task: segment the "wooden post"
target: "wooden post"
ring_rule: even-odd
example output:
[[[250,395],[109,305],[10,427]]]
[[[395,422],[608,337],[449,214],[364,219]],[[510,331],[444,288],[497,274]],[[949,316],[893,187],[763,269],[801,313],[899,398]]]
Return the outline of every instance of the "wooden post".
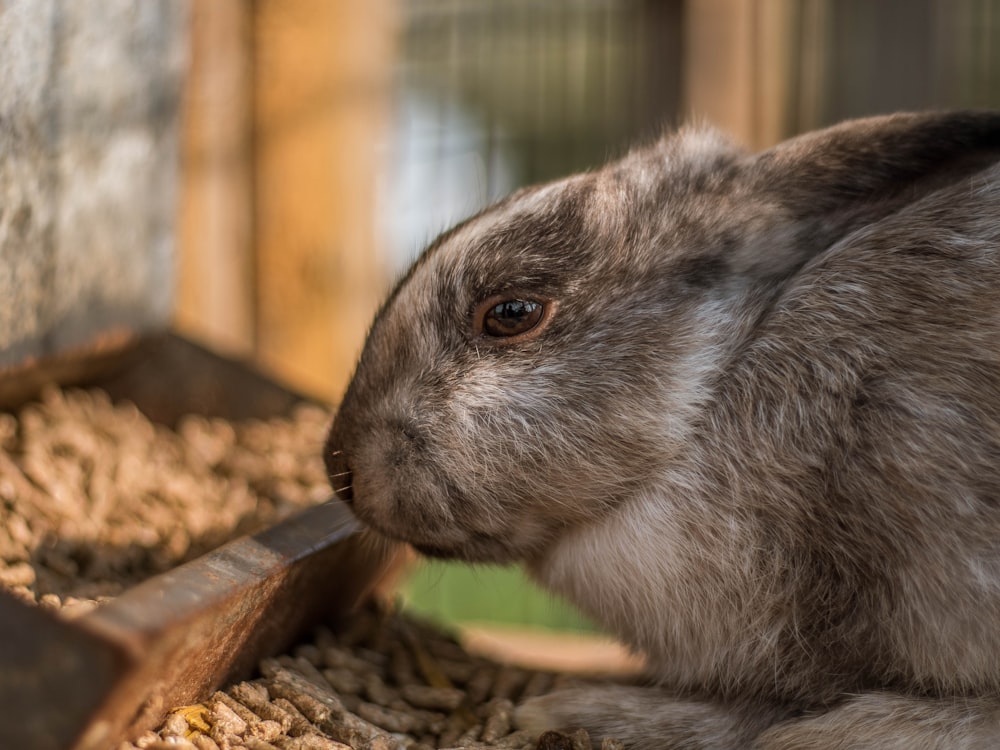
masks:
[[[178,284],[174,325],[182,332],[228,354],[251,355],[254,343],[254,298],[252,136],[252,4],[239,0],[214,0],[193,3],[190,25],[190,63],[185,94],[183,147],[178,260]]]
[[[759,148],[771,145],[790,134],[791,108],[794,93],[792,86],[794,23],[798,12],[798,0],[700,0],[686,4],[685,14],[687,49],[685,69],[685,90],[687,116],[697,121],[706,121],[726,131],[748,147]]]
[[[386,120],[394,32],[392,0],[374,0],[362,3],[321,0],[258,0],[255,24],[255,214],[257,282],[257,353],[260,363],[285,381],[313,395],[336,400],[346,386],[369,323],[386,285],[379,252],[375,208],[376,179],[379,171],[379,146]]]

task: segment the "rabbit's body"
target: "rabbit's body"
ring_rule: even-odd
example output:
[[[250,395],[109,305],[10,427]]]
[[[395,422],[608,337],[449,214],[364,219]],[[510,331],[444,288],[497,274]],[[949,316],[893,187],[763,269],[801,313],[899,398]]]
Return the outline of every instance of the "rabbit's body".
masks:
[[[592,174],[521,192],[443,237],[422,257],[380,314],[330,437],[330,473],[352,472],[354,510],[375,529],[433,554],[475,560],[524,561],[536,579],[574,602],[647,657],[657,688],[619,687],[559,693],[525,704],[519,718],[533,728],[583,726],[628,740],[630,748],[976,747],[1000,743],[1000,602],[1000,165],[1000,116],[920,115],[859,121],[801,138],[754,157],[737,151],[709,133],[686,132]]]

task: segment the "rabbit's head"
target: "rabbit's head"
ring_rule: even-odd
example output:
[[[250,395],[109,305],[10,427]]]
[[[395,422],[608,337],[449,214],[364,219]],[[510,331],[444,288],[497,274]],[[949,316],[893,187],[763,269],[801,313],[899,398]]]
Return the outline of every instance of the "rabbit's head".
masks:
[[[519,191],[436,239],[399,283],[377,317],[330,435],[325,454],[333,485],[364,522],[386,535],[412,543],[426,554],[474,560],[507,561],[536,558],[568,528],[594,523],[654,483],[684,449],[729,361],[799,269],[843,237],[997,158],[1000,147],[1000,117],[965,113],[901,115],[856,121],[801,137],[757,155],[744,152],[710,130],[684,129],[599,170]]]

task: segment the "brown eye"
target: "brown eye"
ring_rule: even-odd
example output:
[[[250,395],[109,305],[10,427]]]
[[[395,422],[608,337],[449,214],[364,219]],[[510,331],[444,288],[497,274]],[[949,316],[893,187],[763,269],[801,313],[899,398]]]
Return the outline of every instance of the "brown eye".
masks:
[[[506,338],[521,335],[533,329],[542,319],[544,310],[543,305],[537,301],[513,299],[501,301],[486,310],[482,324],[483,332],[490,336]]]

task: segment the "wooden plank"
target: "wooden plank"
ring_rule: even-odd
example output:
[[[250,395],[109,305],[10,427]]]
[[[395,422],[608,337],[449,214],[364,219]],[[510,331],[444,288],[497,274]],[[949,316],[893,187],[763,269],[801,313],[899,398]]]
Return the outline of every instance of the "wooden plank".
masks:
[[[36,358],[89,347],[96,341],[166,328],[173,302],[173,250],[177,117],[184,58],[185,4],[166,0],[136,4],[126,0],[81,0],[71,3],[28,0],[9,0],[0,11],[0,199],[0,368],[16,368]]]
[[[827,83],[829,75],[830,37],[833,9],[828,0],[803,0],[800,10],[799,23],[799,52],[797,70],[796,100],[794,104],[795,129],[800,132],[818,128],[827,123]]]
[[[51,282],[49,345],[53,351],[84,345],[98,333],[124,327],[141,333],[164,330],[170,323],[174,299],[174,255],[180,100],[186,57],[186,6],[182,3],[164,0],[136,4],[130,0],[81,0],[57,4],[52,90],[55,94],[53,159],[57,188],[53,232],[53,274]]]
[[[799,10],[797,0],[701,0],[686,5],[685,26],[687,46],[685,70],[686,110],[695,121],[707,121],[737,138],[744,145],[755,149],[773,145],[791,133],[790,107],[793,100],[795,19]]]
[[[237,355],[251,354],[254,342],[253,177],[253,124],[252,5],[241,0],[217,0],[193,4],[190,28],[190,66],[186,82],[182,150],[182,193],[180,202],[177,305],[175,311],[175,327],[187,335],[203,341],[218,350]]]
[[[55,44],[53,29],[56,10],[51,0],[30,4],[23,1],[9,4],[0,15],[0,48],[3,58],[4,72],[0,80],[0,164],[0,261],[0,367],[16,366],[28,358],[44,354],[46,332],[49,322],[47,303],[52,270],[53,254],[51,245],[55,183],[50,141],[46,137],[52,115],[51,65]]]
[[[262,0],[255,5],[256,113],[256,174],[257,348],[259,363],[285,381],[313,395],[336,400],[345,387],[386,281],[376,233],[376,182],[379,171],[379,145],[387,115],[390,65],[394,32],[391,0],[337,4],[324,0]]]
[[[754,36],[755,87],[753,101],[753,145],[758,148],[765,148],[775,144],[794,134],[794,122],[792,108],[795,97],[794,87],[798,48],[796,44],[798,31],[794,25],[797,19],[799,0],[765,0],[756,4],[756,14]]]
[[[753,3],[740,0],[703,0],[686,6],[686,33],[687,49],[685,69],[685,90],[688,115],[698,121],[707,121],[732,135],[748,146],[753,146],[753,86],[752,55]]]

